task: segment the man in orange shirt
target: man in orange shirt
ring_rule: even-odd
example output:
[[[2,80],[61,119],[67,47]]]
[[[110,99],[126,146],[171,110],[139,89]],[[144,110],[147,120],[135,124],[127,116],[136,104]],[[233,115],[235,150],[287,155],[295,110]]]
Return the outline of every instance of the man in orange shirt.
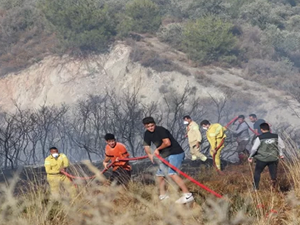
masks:
[[[114,162],[112,166],[113,167],[113,171],[111,176],[110,179],[111,182],[116,181],[119,186],[121,184],[127,186],[128,182],[130,181],[131,175],[131,166],[130,166],[128,161],[118,161],[119,158],[128,158],[129,154],[126,148],[122,143],[116,142],[115,136],[111,133],[107,133],[104,138],[105,139],[107,144],[105,150],[105,158],[103,162],[104,167],[107,168],[109,161]]]

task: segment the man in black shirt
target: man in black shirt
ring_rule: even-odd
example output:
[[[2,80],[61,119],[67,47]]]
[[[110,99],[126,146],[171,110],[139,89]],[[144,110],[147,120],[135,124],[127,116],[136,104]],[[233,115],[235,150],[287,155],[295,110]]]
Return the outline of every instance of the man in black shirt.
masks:
[[[157,126],[153,118],[151,117],[147,117],[143,119],[143,123],[146,129],[144,136],[144,147],[147,154],[149,158],[153,164],[153,159],[154,155],[158,154],[171,164],[177,168],[179,168],[181,165],[185,155],[183,150],[179,144],[168,130],[161,126]],[[159,199],[163,200],[170,197],[166,194],[165,185],[165,175],[168,174],[172,179],[181,189],[184,195],[175,202],[182,204],[190,202],[194,200],[192,193],[189,192],[184,182],[173,169],[169,168],[168,166],[161,162],[159,164],[159,168],[156,174],[158,181],[160,194]],[[150,148],[152,142],[156,147],[154,152],[152,155]]]

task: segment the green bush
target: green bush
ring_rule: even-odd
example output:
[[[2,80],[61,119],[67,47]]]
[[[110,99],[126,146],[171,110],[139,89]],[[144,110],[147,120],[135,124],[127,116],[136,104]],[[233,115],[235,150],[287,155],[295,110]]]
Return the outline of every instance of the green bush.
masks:
[[[221,61],[226,56],[230,56],[234,55],[236,39],[231,32],[233,26],[231,23],[225,22],[219,19],[215,19],[211,17],[205,17],[207,18],[200,19],[194,22],[190,22],[186,24],[183,34],[183,48],[187,53],[191,59],[200,63],[207,64],[216,61]],[[229,60],[232,61],[233,57]]]
[[[286,30],[281,31],[283,30],[278,29],[275,25],[270,25],[272,26],[268,26],[264,33],[266,37],[262,41],[265,46],[269,45],[271,46],[275,49],[276,53],[275,58],[279,59],[282,57],[286,57],[293,62],[296,66],[300,67],[300,63],[299,62],[300,58],[299,56],[300,36],[300,32],[290,32]]]
[[[273,24],[282,29],[284,28],[284,24],[285,18],[289,17],[293,12],[292,13],[292,8],[289,6],[282,5],[278,4],[273,4],[269,2],[266,0],[256,0],[249,4],[243,6],[240,10],[240,17],[245,21],[250,23],[254,26],[258,26],[259,28],[263,30],[267,28],[268,24]]]
[[[161,23],[161,19],[159,7],[156,4],[149,0],[134,0],[133,2],[129,2],[126,6],[125,13],[120,16],[120,23],[118,27],[118,31],[120,36],[126,36],[129,32],[146,33],[152,33],[158,30]]]
[[[247,0],[227,0],[227,2],[229,3],[225,4],[225,8],[227,15],[233,19],[237,19],[238,18],[242,7],[245,5],[251,3]]]
[[[55,41],[52,36],[45,28],[45,19],[39,10],[36,5],[36,1],[32,0],[1,0],[0,5],[0,76],[10,72],[14,72],[26,67],[37,61],[41,60],[49,49],[54,49]]]
[[[107,50],[113,38],[116,34],[115,27],[115,20],[109,15],[108,7],[101,2],[103,1],[87,0],[61,0],[57,1],[49,0],[43,0],[41,6],[46,17],[53,27],[53,30],[56,32],[62,43],[64,48],[74,51],[80,50],[80,52],[89,52],[93,51],[98,52],[102,52]]]
[[[300,15],[293,15],[295,16],[291,16],[288,21],[287,20],[285,26],[287,30],[292,31],[296,31],[300,32]]]
[[[162,41],[167,43],[173,47],[177,47],[181,45],[183,37],[183,27],[181,24],[177,23],[172,23],[165,26],[162,26],[157,33],[157,37]]]
[[[211,15],[219,15],[224,13],[225,7],[224,0],[195,0],[188,6],[187,11],[188,18],[194,19],[196,18],[200,18]]]

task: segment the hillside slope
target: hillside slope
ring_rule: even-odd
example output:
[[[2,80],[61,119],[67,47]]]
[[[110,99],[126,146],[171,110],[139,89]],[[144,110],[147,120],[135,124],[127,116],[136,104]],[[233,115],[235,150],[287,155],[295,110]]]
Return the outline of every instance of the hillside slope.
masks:
[[[227,90],[253,97],[253,112],[243,112],[246,114],[255,112],[264,116],[274,123],[284,122],[299,127],[300,104],[289,95],[281,91],[266,87],[254,81],[245,80],[242,76],[243,70],[235,68],[228,69],[212,66],[194,68],[183,53],[175,51],[165,44],[160,42],[155,38],[145,38],[141,41],[135,42],[129,46],[122,42],[117,43],[112,49],[110,53],[105,55],[92,56],[80,60],[71,58],[66,56],[62,58],[51,56],[25,70],[17,74],[10,74],[0,80],[0,87],[2,91],[0,99],[0,106],[3,111],[11,111],[15,109],[14,104],[22,108],[36,108],[42,105],[58,105],[63,103],[70,104],[85,98],[89,95],[102,95],[108,90],[114,90],[121,94],[129,90],[138,89],[140,97],[146,102],[163,100],[162,95],[174,90],[182,92],[186,86],[195,87],[197,91],[197,96],[204,97],[213,96],[220,99]],[[186,75],[176,71],[170,71],[158,72],[150,67],[146,68],[139,63],[131,61],[132,55],[136,50],[144,52],[150,51],[163,59],[168,60],[180,71],[189,71]],[[135,59],[136,62],[143,59]]]

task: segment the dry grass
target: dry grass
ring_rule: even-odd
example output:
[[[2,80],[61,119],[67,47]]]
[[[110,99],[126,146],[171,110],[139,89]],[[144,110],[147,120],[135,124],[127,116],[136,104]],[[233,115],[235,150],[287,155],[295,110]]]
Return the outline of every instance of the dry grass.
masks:
[[[290,161],[281,162],[279,166],[278,189],[272,189],[269,180],[269,175],[267,169],[262,175],[260,192],[252,192],[252,178],[254,166],[247,163],[240,165],[231,165],[226,168],[224,175],[219,175],[211,168],[202,167],[192,176],[213,190],[223,195],[225,199],[217,199],[193,184],[187,181],[188,188],[194,193],[196,200],[193,206],[175,205],[174,202],[179,196],[178,188],[169,181],[168,190],[171,197],[167,202],[159,202],[157,189],[155,184],[143,184],[143,182],[135,182],[130,184],[127,190],[121,187],[104,185],[105,178],[99,175],[95,180],[88,182],[76,182],[78,186],[78,195],[76,199],[70,199],[67,194],[63,194],[59,199],[49,200],[47,186],[37,176],[27,183],[27,188],[16,194],[15,188],[18,183],[17,177],[11,180],[9,185],[1,184],[0,211],[0,224],[12,224],[19,225],[43,224],[47,225],[56,224],[64,225],[89,224],[114,224],[118,225],[151,224],[201,224],[217,225],[222,224],[257,224],[261,225],[298,224],[300,213],[300,155],[296,149],[289,151],[288,157]],[[74,173],[83,174],[85,169],[79,168]],[[97,168],[89,166],[90,172],[97,172]]]

